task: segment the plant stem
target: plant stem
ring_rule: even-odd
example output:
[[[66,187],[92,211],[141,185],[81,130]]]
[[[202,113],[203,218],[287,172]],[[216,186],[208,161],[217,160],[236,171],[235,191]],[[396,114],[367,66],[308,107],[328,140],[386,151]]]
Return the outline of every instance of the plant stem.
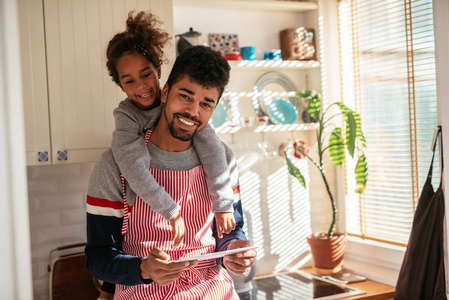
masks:
[[[334,200],[328,183],[323,169],[320,169],[320,172],[322,176],[324,182],[330,199],[333,213],[332,218],[332,222],[328,232],[328,236],[330,239],[333,235],[335,230],[336,221],[337,217],[337,209],[336,204]]]
[[[317,168],[319,170],[324,182],[328,194],[330,199],[333,213],[332,218],[332,222],[327,234],[327,235],[330,239],[333,236],[335,229],[336,222],[337,216],[338,211],[337,210],[336,204],[334,200],[328,183],[325,175],[325,171],[323,167],[319,165],[316,161],[309,156],[305,155],[302,151],[300,151],[303,155],[309,159]]]
[[[319,130],[317,134],[317,139],[319,158],[319,166],[318,168],[320,172],[324,182],[328,194],[331,202],[332,210],[333,214],[332,215],[332,222],[327,235],[329,239],[333,236],[335,229],[336,222],[337,216],[337,211],[336,204],[334,200],[328,183],[325,174],[324,164],[323,160],[323,156],[324,152],[327,148],[323,148],[323,141],[324,143],[323,133],[327,124],[328,120],[325,121],[324,115],[328,112],[331,106],[336,103],[333,103],[324,111],[321,117],[319,124]],[[332,118],[336,116],[332,116]]]

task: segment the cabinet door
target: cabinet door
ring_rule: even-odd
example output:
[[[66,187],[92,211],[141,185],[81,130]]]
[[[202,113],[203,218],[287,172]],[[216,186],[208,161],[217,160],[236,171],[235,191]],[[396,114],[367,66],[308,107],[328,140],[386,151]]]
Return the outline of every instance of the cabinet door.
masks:
[[[44,9],[46,40],[50,114],[53,163],[68,162],[82,162],[95,161],[103,151],[110,147],[114,122],[112,112],[119,102],[125,98],[125,94],[112,82],[105,65],[105,51],[108,43],[115,33],[125,29],[125,21],[129,11],[150,10],[162,19],[167,30],[173,34],[172,1],[160,0],[119,1],[95,0],[44,0]]]
[[[18,4],[19,11],[22,79],[22,87],[26,141],[26,153],[27,165],[51,164],[50,136],[47,85],[45,57],[45,51],[43,13],[42,0],[20,0]],[[10,99],[10,101],[17,101],[17,99]]]

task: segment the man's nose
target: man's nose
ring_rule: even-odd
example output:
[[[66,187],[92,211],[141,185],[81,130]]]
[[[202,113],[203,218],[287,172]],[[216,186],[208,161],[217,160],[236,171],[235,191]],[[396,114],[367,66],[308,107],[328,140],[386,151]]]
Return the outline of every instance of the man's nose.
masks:
[[[186,107],[186,112],[190,114],[193,117],[198,117],[199,113],[199,102],[195,101],[191,101]]]

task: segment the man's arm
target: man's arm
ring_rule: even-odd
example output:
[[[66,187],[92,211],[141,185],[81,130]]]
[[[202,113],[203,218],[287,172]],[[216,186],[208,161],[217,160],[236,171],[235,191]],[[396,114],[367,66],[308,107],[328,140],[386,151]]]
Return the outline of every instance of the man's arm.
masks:
[[[151,283],[151,280],[143,280],[140,275],[140,266],[143,258],[127,255],[123,253],[122,248],[123,237],[121,234],[121,229],[123,221],[123,201],[121,180],[118,168],[113,162],[112,153],[107,150],[99,160],[93,169],[89,184],[87,200],[87,245],[85,249],[86,259],[86,266],[93,276],[99,279],[113,283],[128,285],[135,285],[145,283]]]
[[[122,249],[123,237],[121,233],[123,221],[124,207],[120,172],[113,159],[111,151],[106,151],[99,160],[93,170],[89,183],[87,201],[87,245],[85,249],[87,269],[97,278],[111,283],[128,285],[148,284],[154,282],[164,285],[172,282],[180,276],[183,270],[187,269],[196,264],[196,262],[171,263],[167,254],[157,248],[153,248],[147,257],[136,257],[123,253]],[[128,189],[127,194],[131,199],[135,194]]]

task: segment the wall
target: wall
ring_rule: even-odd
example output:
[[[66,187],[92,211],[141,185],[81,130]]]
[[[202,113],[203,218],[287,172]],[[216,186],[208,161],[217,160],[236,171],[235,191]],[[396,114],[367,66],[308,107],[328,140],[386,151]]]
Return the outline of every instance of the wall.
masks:
[[[443,171],[443,177],[442,186],[445,193],[449,190],[449,168],[447,167],[449,155],[449,121],[447,117],[449,113],[449,87],[447,83],[449,75],[449,59],[447,55],[449,51],[449,5],[447,1],[441,0],[433,0],[434,8],[435,40],[436,72],[437,76],[438,115],[439,124],[442,125],[443,149],[443,154],[446,158],[446,167]],[[449,222],[446,220],[449,213],[449,206],[448,201],[449,197],[446,196],[445,205],[446,222],[445,233],[445,252],[446,286],[449,286],[446,278],[449,278],[448,261],[449,260],[447,248],[447,243],[449,239]]]
[[[75,164],[27,167],[28,179],[29,203],[33,284],[35,300],[41,300],[48,299],[49,287],[49,274],[47,270],[50,261],[49,257],[50,251],[63,245],[86,241],[86,229],[85,220],[86,216],[85,205],[88,180],[94,163],[87,163],[83,164]]]

